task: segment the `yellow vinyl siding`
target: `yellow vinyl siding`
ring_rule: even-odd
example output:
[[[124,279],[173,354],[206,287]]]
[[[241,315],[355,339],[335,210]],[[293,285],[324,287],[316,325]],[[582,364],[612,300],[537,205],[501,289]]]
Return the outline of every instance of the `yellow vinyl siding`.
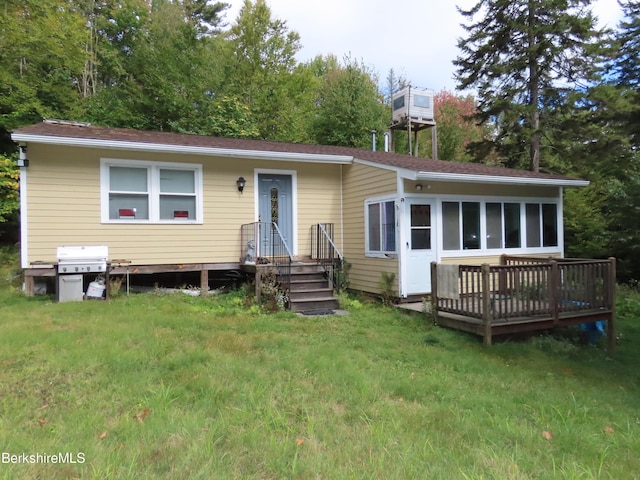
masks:
[[[241,253],[240,225],[255,221],[254,172],[255,168],[297,171],[298,191],[298,242],[300,255],[309,255],[309,234],[311,222],[334,222],[337,239],[340,243],[340,166],[287,162],[262,161],[179,154],[159,154],[84,148],[74,148],[33,144],[29,148],[30,165],[27,174],[28,203],[27,208],[27,262],[42,261],[55,261],[56,247],[62,245],[108,245],[110,259],[127,259],[138,265],[161,264],[237,262]],[[203,165],[203,224],[187,224],[101,223],[100,186],[100,158],[199,164]],[[247,178],[247,184],[242,194],[237,191],[236,181],[239,176]]]
[[[381,293],[379,284],[381,272],[389,272],[396,275],[396,280],[394,288],[397,294],[398,288],[398,258],[381,258],[365,257],[365,238],[364,205],[365,199],[385,195],[395,195],[397,188],[397,176],[394,171],[358,164],[343,167],[344,222],[345,238],[345,258],[352,266],[349,274],[350,288],[366,292]]]
[[[487,200],[491,197],[519,197],[524,198],[528,197],[539,198],[558,198],[560,189],[557,187],[545,187],[525,185],[506,185],[451,182],[432,182],[404,180],[405,193],[417,193],[432,195],[450,195],[483,196],[488,197]],[[422,190],[417,192],[415,187],[418,184],[422,185]]]
[[[297,191],[298,205],[298,251],[300,256],[310,255],[311,245],[311,225],[318,223],[334,223],[334,243],[340,249],[343,243],[341,227],[341,183],[340,166],[334,166],[318,164],[301,164],[298,169],[298,187]]]

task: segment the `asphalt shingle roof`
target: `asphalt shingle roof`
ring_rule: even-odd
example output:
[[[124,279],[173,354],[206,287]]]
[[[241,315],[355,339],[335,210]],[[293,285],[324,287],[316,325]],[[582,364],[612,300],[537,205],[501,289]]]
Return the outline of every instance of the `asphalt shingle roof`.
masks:
[[[76,124],[69,122],[50,122],[46,121],[15,130],[13,134],[92,140],[114,142],[127,142],[170,146],[213,148],[247,151],[310,154],[345,156],[384,165],[420,172],[442,173],[520,178],[525,179],[578,180],[574,178],[543,173],[465,162],[458,162],[420,158],[402,154],[346,147],[278,142],[259,140],[230,138],[116,128]]]

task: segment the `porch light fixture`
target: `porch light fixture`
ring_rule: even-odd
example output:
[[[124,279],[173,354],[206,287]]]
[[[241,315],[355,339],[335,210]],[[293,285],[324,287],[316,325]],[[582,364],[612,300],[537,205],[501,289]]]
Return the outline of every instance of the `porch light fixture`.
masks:
[[[240,176],[236,182],[237,187],[239,192],[242,193],[246,184],[246,181],[244,177]]]
[[[422,184],[416,184],[415,186],[415,190],[417,191],[421,191],[423,188]]]
[[[27,148],[26,145],[20,145],[19,148],[19,158],[18,158],[16,163],[18,167],[28,167],[29,163],[29,161],[26,156],[26,152]]]

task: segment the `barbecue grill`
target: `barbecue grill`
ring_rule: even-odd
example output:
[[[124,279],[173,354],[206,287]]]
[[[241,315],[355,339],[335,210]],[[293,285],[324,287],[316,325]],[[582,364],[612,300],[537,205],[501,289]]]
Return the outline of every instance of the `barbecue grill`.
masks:
[[[58,262],[57,271],[57,294],[59,302],[72,301],[83,301],[83,275],[91,273],[97,274],[106,272],[107,268],[108,246],[61,246],[57,248],[57,258]]]

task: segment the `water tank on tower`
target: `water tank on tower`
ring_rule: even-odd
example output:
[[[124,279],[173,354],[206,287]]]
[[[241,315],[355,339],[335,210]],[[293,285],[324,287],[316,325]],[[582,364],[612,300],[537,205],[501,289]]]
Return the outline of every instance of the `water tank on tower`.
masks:
[[[432,90],[415,88],[408,86],[392,95],[392,104],[393,108],[392,119],[392,125],[404,125],[408,122],[420,124],[425,124],[430,126],[434,124],[434,94]]]

